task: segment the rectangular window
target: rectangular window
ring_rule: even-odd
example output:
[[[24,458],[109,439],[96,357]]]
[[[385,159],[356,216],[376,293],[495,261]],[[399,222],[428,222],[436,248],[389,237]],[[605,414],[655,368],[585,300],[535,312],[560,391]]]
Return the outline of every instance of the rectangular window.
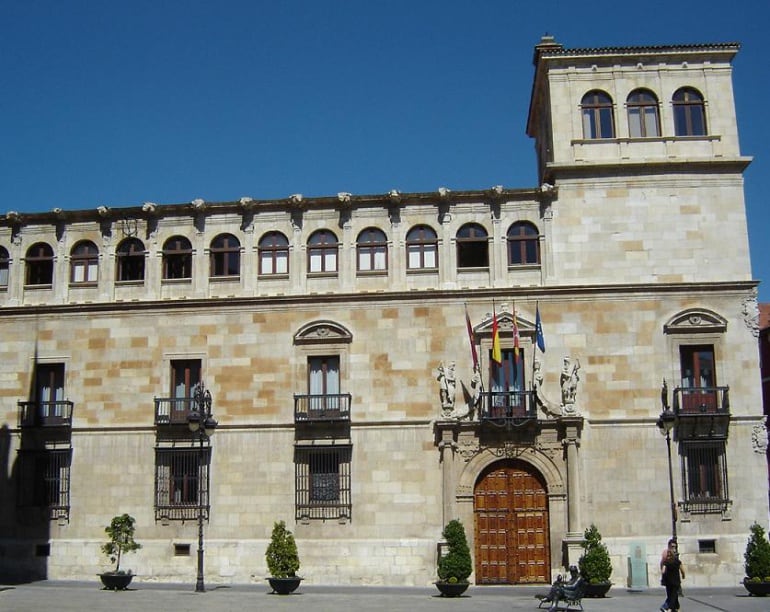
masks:
[[[727,471],[725,451],[726,440],[709,440],[707,441],[681,441],[680,447],[683,483],[684,487],[684,501],[690,512],[700,513],[721,512],[728,502]]]
[[[201,381],[201,361],[196,359],[171,360],[170,423],[186,422],[187,416],[191,409],[191,401],[194,387]]]
[[[718,390],[716,385],[714,349],[712,345],[686,345],[680,347],[682,401],[681,410],[685,412],[715,412],[718,408]]]
[[[185,448],[156,448],[156,497],[155,502],[156,520],[164,518],[171,520],[189,520],[197,518],[198,506],[202,508],[204,518],[208,519],[209,503],[209,471],[210,447],[204,446],[201,457],[201,449],[197,447]]]
[[[308,378],[309,408],[310,412],[321,411],[340,410],[340,363],[339,356],[314,356],[308,358]]]
[[[20,508],[31,507],[49,509],[49,518],[53,519],[62,518],[69,519],[70,499],[70,472],[72,449],[63,449],[27,450],[19,450],[19,479],[18,504]]]
[[[352,447],[348,445],[327,447],[311,446],[296,446],[295,451],[296,510],[296,520],[322,519],[351,519],[351,461]]]
[[[524,380],[525,365],[524,360],[524,353],[520,348],[517,362],[513,348],[508,349],[502,349],[502,364],[499,365],[492,360],[490,351],[490,381],[489,388],[491,392],[490,399],[490,417],[496,418],[500,417],[523,416],[526,409],[526,399],[523,393],[525,391]]]

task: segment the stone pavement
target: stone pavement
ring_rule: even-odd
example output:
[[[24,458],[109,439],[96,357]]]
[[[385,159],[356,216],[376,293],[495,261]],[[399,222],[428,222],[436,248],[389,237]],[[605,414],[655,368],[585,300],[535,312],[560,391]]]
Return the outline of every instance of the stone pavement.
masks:
[[[0,586],[0,611],[5,612],[87,612],[244,612],[249,609],[264,612],[356,612],[360,610],[366,612],[510,612],[518,610],[538,611],[535,593],[543,592],[544,587],[515,586],[499,587],[471,586],[463,597],[453,599],[441,598],[434,587],[365,587],[303,586],[291,596],[272,595],[267,584],[235,585],[208,585],[207,593],[194,593],[194,585],[166,584],[134,582],[129,590],[122,592],[104,591],[96,578],[91,582],[44,581],[20,585]],[[742,587],[713,589],[705,588],[688,589],[685,585],[685,595],[681,602],[681,612],[770,612],[770,598],[751,598]],[[664,590],[658,586],[634,593],[615,585],[605,599],[584,599],[584,612],[656,612],[664,598]]]

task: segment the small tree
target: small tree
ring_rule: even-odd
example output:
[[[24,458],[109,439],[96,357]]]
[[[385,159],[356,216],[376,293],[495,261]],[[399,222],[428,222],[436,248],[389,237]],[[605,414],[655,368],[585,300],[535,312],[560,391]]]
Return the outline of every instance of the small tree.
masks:
[[[135,519],[128,514],[124,514],[119,516],[115,516],[105,530],[110,539],[106,544],[102,545],[101,549],[103,553],[110,557],[111,562],[116,564],[113,573],[120,573],[120,565],[122,554],[135,551],[141,548],[141,544],[134,541],[135,523]]]
[[[438,576],[441,581],[448,582],[466,582],[472,571],[472,562],[464,528],[461,522],[455,519],[449,522],[445,527],[442,534],[447,543],[448,552],[438,560]]]
[[[744,555],[746,576],[755,581],[770,581],[770,542],[767,538],[764,529],[756,522],[750,527],[751,535],[748,540]]]
[[[584,533],[584,541],[582,544],[584,551],[578,562],[579,570],[582,577],[590,584],[608,583],[612,572],[612,566],[608,551],[601,539],[601,535],[596,526],[592,524]]]
[[[279,521],[274,524],[270,542],[265,555],[268,568],[270,575],[275,578],[281,578],[294,577],[299,569],[300,563],[296,543],[292,532],[286,529],[285,521]]]

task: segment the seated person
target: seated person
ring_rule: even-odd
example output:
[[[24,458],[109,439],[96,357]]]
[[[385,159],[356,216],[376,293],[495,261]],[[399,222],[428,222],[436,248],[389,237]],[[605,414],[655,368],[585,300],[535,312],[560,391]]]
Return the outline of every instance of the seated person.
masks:
[[[579,574],[578,568],[574,565],[569,567],[570,575],[570,579],[567,583],[558,581],[553,585],[549,594],[549,600],[553,603],[549,608],[549,612],[553,612],[557,609],[559,601],[561,600],[574,598],[583,582],[582,578]]]
[[[560,598],[564,598],[562,594],[565,589],[572,589],[579,580],[580,578],[578,569],[575,565],[569,567],[570,575],[570,580],[566,583],[560,574],[552,585],[548,595],[541,599],[544,601],[551,602]]]

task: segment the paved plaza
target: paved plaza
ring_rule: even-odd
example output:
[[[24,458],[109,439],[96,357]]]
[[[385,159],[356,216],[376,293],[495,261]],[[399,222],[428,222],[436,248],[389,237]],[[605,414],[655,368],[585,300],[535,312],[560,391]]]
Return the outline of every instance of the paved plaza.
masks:
[[[470,587],[463,597],[453,599],[441,598],[434,587],[340,587],[304,586],[290,596],[272,595],[267,584],[217,586],[211,584],[205,593],[194,593],[194,585],[137,583],[131,585],[131,589],[123,592],[104,591],[95,576],[94,583],[54,581],[47,581],[18,585],[0,586],[0,611],[7,612],[75,611],[80,612],[155,612],[241,612],[255,610],[267,612],[297,611],[326,612],[414,612],[418,611],[457,612],[509,612],[517,610],[537,610],[536,593],[544,591],[544,587]],[[751,598],[742,587],[722,589],[689,589],[685,587],[685,595],[681,602],[681,612],[770,612],[770,598]],[[583,600],[585,612],[621,611],[626,612],[657,612],[664,597],[663,588],[654,587],[641,592],[629,592],[625,588],[614,586],[607,598]]]

